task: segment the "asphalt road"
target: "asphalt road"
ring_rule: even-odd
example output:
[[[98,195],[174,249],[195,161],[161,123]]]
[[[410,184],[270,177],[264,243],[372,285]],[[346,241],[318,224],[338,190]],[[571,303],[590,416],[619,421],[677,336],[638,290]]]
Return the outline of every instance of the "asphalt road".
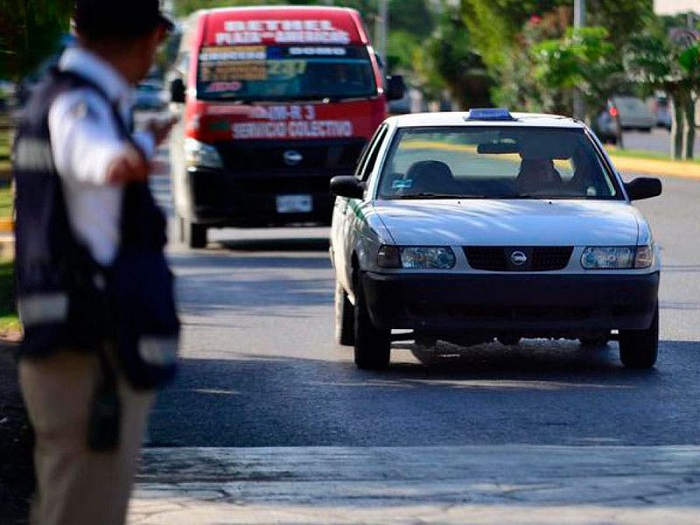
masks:
[[[153,446],[198,447],[468,445],[528,444],[535,445],[700,445],[700,424],[697,417],[700,395],[700,301],[700,256],[697,241],[700,229],[696,216],[700,185],[696,180],[664,179],[664,196],[638,204],[648,216],[663,251],[660,358],[656,369],[649,372],[628,371],[619,364],[616,343],[586,351],[573,342],[528,341],[513,349],[495,343],[472,348],[468,355],[431,366],[421,365],[407,349],[395,348],[389,372],[359,372],[352,363],[352,350],[333,343],[333,275],[327,254],[327,228],[213,231],[208,249],[191,251],[174,242],[169,249],[176,276],[184,327],[183,367],[177,382],[161,393],[151,418],[150,439]],[[156,180],[156,190],[164,203],[168,200],[167,179]]]

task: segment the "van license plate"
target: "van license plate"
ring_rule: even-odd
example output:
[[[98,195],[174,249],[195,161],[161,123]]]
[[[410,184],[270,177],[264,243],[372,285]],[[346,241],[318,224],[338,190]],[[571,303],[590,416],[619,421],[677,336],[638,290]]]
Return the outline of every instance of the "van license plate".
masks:
[[[306,195],[303,194],[299,195],[280,195],[276,197],[276,204],[277,212],[281,214],[288,213],[307,213],[312,211],[313,203],[311,195]]]

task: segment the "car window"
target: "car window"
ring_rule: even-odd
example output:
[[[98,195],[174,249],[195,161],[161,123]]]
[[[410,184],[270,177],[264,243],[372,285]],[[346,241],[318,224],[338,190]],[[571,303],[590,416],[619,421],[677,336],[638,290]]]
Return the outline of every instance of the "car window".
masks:
[[[377,131],[368,145],[362,157],[359,162],[356,176],[362,180],[367,180],[375,165],[381,144],[387,131],[387,126],[381,126]]]
[[[395,135],[384,164],[379,185],[379,197],[384,198],[442,198],[456,196],[467,198],[582,198],[619,199],[624,198],[615,178],[608,170],[589,139],[582,129],[572,129],[504,126],[502,127],[472,127],[418,128],[403,128]]]

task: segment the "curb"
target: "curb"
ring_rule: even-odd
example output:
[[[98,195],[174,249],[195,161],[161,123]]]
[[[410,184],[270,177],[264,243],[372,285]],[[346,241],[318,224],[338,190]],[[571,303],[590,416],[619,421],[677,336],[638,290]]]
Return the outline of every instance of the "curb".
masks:
[[[604,523],[610,525],[697,525],[699,446],[561,446],[506,444],[496,445],[378,447],[146,448],[143,452],[127,520],[128,525],[219,524],[355,525],[361,523],[394,525],[410,523],[504,525],[591,525]]]
[[[670,176],[686,178],[695,178],[700,179],[700,163],[677,161],[676,162],[660,160],[646,159],[637,159],[617,156],[613,154],[608,153],[610,159],[617,170],[621,172],[627,172],[649,174],[659,176]]]

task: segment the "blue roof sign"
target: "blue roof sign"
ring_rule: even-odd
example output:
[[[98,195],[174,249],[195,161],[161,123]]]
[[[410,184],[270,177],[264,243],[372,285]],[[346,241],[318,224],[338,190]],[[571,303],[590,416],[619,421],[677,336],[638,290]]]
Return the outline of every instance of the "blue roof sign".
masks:
[[[507,108],[474,108],[470,109],[469,113],[465,120],[495,121],[510,121],[515,120]]]

